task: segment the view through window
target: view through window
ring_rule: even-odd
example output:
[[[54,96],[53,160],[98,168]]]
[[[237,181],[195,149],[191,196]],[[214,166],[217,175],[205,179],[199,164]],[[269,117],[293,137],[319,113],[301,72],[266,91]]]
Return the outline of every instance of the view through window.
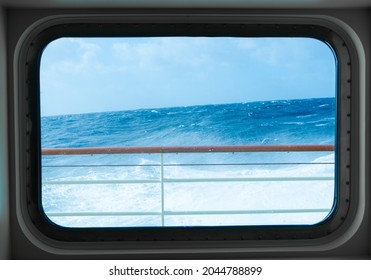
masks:
[[[42,150],[42,206],[47,216],[53,223],[65,227],[122,227],[312,225],[319,223],[329,216],[335,204],[335,164],[334,147],[336,139],[336,59],[330,47],[320,40],[309,38],[151,37],[141,38],[60,38],[48,44],[42,55],[40,69],[41,136]]]

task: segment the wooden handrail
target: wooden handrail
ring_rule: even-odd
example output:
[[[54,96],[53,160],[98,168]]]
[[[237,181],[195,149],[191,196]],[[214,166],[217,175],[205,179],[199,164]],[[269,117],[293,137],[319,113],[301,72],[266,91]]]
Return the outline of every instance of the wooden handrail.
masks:
[[[78,148],[50,148],[42,149],[42,155],[71,155],[106,154],[130,154],[149,153],[147,154],[156,153],[213,153],[236,152],[327,152],[334,151],[334,145],[249,145],[243,146],[149,146],[139,147],[135,146],[129,147],[100,147]]]

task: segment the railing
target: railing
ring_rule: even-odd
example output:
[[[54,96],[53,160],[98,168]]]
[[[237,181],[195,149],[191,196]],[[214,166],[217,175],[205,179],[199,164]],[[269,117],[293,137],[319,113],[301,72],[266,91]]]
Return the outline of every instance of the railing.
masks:
[[[137,154],[154,153],[158,154],[169,153],[224,153],[247,152],[330,152],[334,151],[334,145],[260,145],[254,146],[251,145],[247,146],[172,146],[165,146],[125,147],[115,147],[83,148],[66,148],[42,149],[42,155],[83,155],[92,154],[90,155],[99,154]]]
[[[153,183],[160,184],[161,188],[161,211],[147,212],[65,212],[62,213],[52,212],[45,213],[50,217],[86,217],[125,216],[161,216],[161,225],[165,226],[165,216],[190,215],[222,215],[259,214],[277,214],[300,213],[329,213],[332,209],[325,208],[303,209],[273,209],[209,211],[171,211],[165,210],[165,184],[174,183],[200,183],[253,182],[270,182],[319,181],[334,181],[334,176],[321,176],[269,177],[243,177],[227,178],[223,177],[191,178],[170,178],[165,175],[165,170],[167,167],[190,166],[202,167],[209,166],[232,166],[283,165],[297,165],[328,164],[334,165],[334,162],[327,162],[307,163],[309,162],[253,163],[246,162],[240,163],[168,163],[164,162],[164,154],[215,153],[260,153],[264,152],[268,153],[286,152],[290,153],[295,152],[334,152],[334,145],[280,145],[278,146],[193,146],[189,147],[185,146],[175,147],[120,147],[98,148],[66,148],[44,149],[41,151],[43,156],[102,155],[133,154],[158,154],[160,157],[158,164],[133,165],[129,164],[121,164],[103,165],[106,166],[150,166],[159,168],[159,178],[153,179],[130,179],[120,180],[116,179],[108,180],[65,180],[43,181],[42,185],[78,185],[121,184],[138,184]],[[64,165],[62,167],[94,167],[102,165]],[[57,168],[62,166],[51,165],[42,167],[48,167]]]

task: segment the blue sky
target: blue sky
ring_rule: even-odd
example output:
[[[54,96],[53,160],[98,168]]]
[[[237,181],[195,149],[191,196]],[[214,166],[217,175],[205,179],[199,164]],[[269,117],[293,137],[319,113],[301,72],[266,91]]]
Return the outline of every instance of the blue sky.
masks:
[[[165,38],[61,38],[50,43],[45,49],[41,59],[40,74],[41,96],[41,116],[152,108],[259,101],[272,100],[330,97],[335,97],[336,62],[331,49],[324,43],[316,39],[304,38],[234,38],[176,37]]]

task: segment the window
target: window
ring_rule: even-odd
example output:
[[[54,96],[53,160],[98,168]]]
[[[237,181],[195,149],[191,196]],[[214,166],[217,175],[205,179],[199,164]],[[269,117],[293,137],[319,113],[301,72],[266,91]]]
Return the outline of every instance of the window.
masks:
[[[41,95],[41,139],[45,154],[42,158],[42,204],[47,216],[58,225],[72,227],[225,226],[278,225],[309,225],[321,222],[331,214],[335,203],[334,164],[334,149],[336,130],[336,62],[331,48],[324,42],[310,38],[147,37],[143,38],[61,38],[50,43],[43,52],[40,69]]]
[[[37,69],[36,77],[29,79],[29,117],[35,125],[29,133],[28,140],[36,149],[31,149],[29,157],[36,167],[30,166],[30,182],[27,197],[30,201],[31,216],[44,234],[60,240],[156,240],[255,239],[320,237],[339,227],[348,212],[349,194],[349,112],[344,119],[338,116],[350,111],[349,82],[338,78],[349,74],[349,54],[334,32],[323,27],[310,25],[264,25],[258,37],[255,30],[261,30],[262,25],[244,24],[193,24],[191,28],[180,24],[102,24],[99,32],[94,32],[96,24],[54,26],[39,33],[29,53],[29,69]],[[340,157],[340,150],[348,152]],[[93,231],[89,238],[83,235]]]

